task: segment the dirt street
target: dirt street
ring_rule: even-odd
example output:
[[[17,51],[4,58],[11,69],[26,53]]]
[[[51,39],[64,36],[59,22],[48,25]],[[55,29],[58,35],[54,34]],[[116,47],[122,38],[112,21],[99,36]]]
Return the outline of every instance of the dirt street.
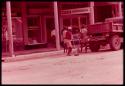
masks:
[[[24,61],[10,62],[6,63],[2,63],[2,84],[122,84],[123,82],[123,50],[120,50],[116,51],[109,51],[93,53],[91,52],[88,53],[84,53],[78,56],[66,56],[64,55],[47,57],[45,58],[28,60]]]

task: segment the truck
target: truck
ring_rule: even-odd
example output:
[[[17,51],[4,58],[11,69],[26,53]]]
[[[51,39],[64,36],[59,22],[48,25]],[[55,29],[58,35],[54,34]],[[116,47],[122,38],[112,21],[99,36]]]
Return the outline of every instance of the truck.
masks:
[[[97,52],[100,48],[100,46],[106,46],[108,43],[110,46],[111,50],[115,51],[118,50],[123,47],[123,17],[114,17],[112,18],[108,18],[104,20],[106,21],[102,22],[99,22],[94,24],[88,25],[87,30],[88,30],[89,42],[89,46],[91,51],[93,52]]]

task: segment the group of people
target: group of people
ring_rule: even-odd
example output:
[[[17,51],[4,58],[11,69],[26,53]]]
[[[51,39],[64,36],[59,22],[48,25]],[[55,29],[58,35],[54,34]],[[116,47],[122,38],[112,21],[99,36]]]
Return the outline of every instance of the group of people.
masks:
[[[86,43],[84,42],[87,42],[88,41],[87,36],[87,29],[85,25],[83,25],[81,29],[77,29],[79,28],[75,29],[75,33],[73,34],[74,29],[70,26],[66,27],[62,30],[63,44],[64,48],[66,48],[66,51],[68,52],[66,52],[68,56],[70,56],[72,52],[73,45],[76,45],[77,50],[75,54],[78,55],[80,51],[80,46],[81,48],[81,52],[82,50],[82,45]],[[54,45],[55,43],[55,35],[56,37],[55,29],[53,29],[51,33],[51,39],[53,42]]]
[[[72,27],[70,26],[68,27],[64,29],[63,28],[62,34],[64,45],[64,47],[66,47],[68,52],[67,53],[68,56],[70,56],[72,52],[73,44],[75,42],[75,38],[73,36],[75,35],[72,34],[73,30],[72,32]],[[78,45],[77,48],[76,55],[78,55],[80,50],[79,49],[80,45],[79,47],[80,43],[83,44],[87,41],[87,27],[86,29],[85,25],[79,30],[80,29],[76,29],[76,33],[75,33],[77,44]]]

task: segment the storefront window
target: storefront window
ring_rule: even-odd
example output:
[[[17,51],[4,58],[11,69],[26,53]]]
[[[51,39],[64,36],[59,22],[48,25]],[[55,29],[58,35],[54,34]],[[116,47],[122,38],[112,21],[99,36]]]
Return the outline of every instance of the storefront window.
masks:
[[[7,25],[7,21],[6,20],[2,18],[2,52],[7,53],[9,50],[8,46],[9,48],[8,40],[9,42],[8,36]]]
[[[38,16],[29,16],[28,19],[28,41],[29,43],[27,44],[34,44],[41,43],[41,34],[40,21],[40,17]]]
[[[15,51],[23,50],[24,48],[23,35],[22,26],[22,22],[21,17],[13,17],[12,20],[12,24],[13,34],[12,32],[13,36],[14,48]]]

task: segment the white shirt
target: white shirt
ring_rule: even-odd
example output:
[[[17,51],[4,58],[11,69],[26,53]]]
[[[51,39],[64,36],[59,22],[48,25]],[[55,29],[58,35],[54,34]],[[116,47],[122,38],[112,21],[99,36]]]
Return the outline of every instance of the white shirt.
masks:
[[[82,33],[87,33],[87,29],[85,28],[84,28],[79,31]]]
[[[63,33],[63,38],[67,37],[66,36],[66,34],[67,30],[64,30]]]
[[[55,29],[51,31],[51,37],[56,35]]]

